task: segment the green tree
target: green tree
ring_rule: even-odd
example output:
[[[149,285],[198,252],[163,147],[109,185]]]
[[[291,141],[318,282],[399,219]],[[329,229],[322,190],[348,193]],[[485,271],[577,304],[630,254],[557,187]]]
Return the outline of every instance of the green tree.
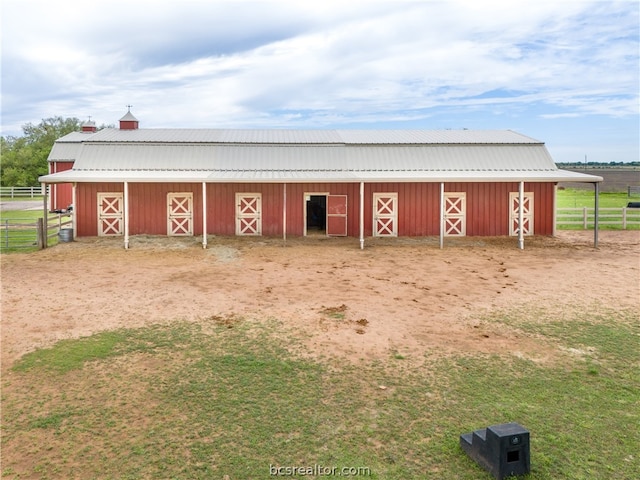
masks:
[[[0,137],[0,152],[1,156],[0,185],[5,186],[38,186],[38,177],[48,172],[47,159],[55,141],[59,138],[71,132],[81,130],[81,121],[76,118],[63,118],[59,116],[41,120],[41,124],[35,125],[28,123],[22,127],[24,136],[18,137]]]

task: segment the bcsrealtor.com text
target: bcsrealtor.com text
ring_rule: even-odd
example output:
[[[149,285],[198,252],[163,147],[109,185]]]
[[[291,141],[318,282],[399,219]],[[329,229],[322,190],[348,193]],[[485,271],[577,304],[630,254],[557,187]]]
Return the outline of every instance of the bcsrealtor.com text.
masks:
[[[317,477],[324,476],[346,477],[371,476],[371,469],[368,467],[347,467],[325,466],[316,464],[304,466],[278,466],[269,464],[269,474],[272,476],[313,476]]]

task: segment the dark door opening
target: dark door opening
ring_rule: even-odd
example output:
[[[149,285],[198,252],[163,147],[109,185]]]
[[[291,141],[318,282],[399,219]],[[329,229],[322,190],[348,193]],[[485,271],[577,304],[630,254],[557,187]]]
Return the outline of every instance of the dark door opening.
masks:
[[[326,206],[326,195],[311,195],[306,203],[306,226],[307,234],[326,234],[326,219],[327,215]]]

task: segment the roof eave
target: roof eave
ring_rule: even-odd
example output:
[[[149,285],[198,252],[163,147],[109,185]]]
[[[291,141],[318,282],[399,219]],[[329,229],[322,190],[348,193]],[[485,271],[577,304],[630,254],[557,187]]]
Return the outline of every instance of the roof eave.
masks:
[[[130,171],[125,170],[111,171],[90,171],[69,170],[39,177],[40,183],[92,183],[115,182],[150,183],[174,182],[197,183],[314,183],[393,182],[403,183],[418,182],[438,183],[443,182],[477,183],[498,182],[515,182],[544,183],[548,182],[591,183],[599,183],[603,181],[603,177],[561,170],[543,171],[410,171],[334,171],[330,172],[318,171],[270,171],[256,170],[234,171],[211,171],[207,170],[193,171]]]

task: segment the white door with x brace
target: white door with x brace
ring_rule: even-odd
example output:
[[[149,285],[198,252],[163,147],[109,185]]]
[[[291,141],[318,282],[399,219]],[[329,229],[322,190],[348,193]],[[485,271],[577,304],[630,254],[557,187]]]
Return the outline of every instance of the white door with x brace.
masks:
[[[236,193],[236,235],[249,236],[261,236],[261,193]]]
[[[98,236],[116,236],[123,235],[124,227],[123,215],[124,211],[124,200],[122,192],[109,193],[105,192],[99,192],[97,196],[98,232]]]
[[[167,194],[167,236],[189,236],[193,235],[193,192],[180,193],[176,192],[171,192]]]
[[[397,193],[373,193],[373,237],[397,237]]]
[[[444,192],[444,236],[466,236],[466,192]]]
[[[534,235],[534,192],[524,192],[523,196],[522,211],[522,231],[523,235]],[[509,197],[510,212],[509,235],[512,236],[519,236],[519,192],[510,192]]]

